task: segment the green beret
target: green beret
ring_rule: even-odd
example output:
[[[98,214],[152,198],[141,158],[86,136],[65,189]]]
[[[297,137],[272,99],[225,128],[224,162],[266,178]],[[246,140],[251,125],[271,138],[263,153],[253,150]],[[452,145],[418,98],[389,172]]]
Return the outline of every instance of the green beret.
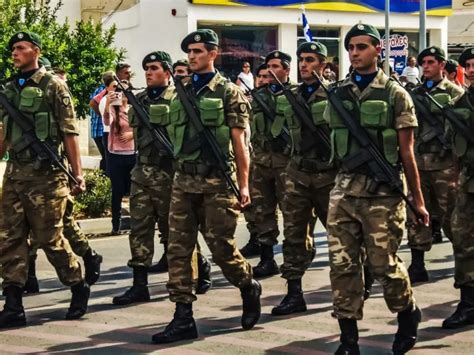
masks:
[[[265,59],[265,64],[268,64],[269,61],[273,59],[279,59],[288,63],[289,65],[291,62],[292,58],[289,54],[282,52],[278,50],[276,50],[267,54],[267,55]]]
[[[186,66],[188,69],[190,65],[189,64],[188,60],[184,59],[180,59],[176,61],[173,65],[173,69],[174,71],[177,66]]]
[[[459,64],[456,60],[450,59],[446,61],[445,70],[450,74],[458,71],[457,70]]]
[[[435,46],[432,46],[425,49],[420,53],[419,54],[417,58],[418,65],[422,65],[423,58],[427,56],[433,56],[439,60],[444,61],[446,61],[446,55],[444,50],[439,47]]]
[[[148,54],[143,58],[142,62],[142,66],[143,70],[146,70],[145,66],[147,63],[154,62],[161,62],[164,66],[164,69],[171,68],[172,62],[171,56],[166,52],[162,51],[155,51]],[[165,68],[166,65],[167,68]]]
[[[198,43],[203,43],[212,45],[219,46],[219,40],[217,34],[213,30],[209,29],[200,29],[189,34],[182,40],[181,45],[182,50],[187,53],[189,44]]]
[[[52,70],[52,65],[49,59],[45,57],[41,56],[38,61],[38,62],[40,66],[44,66],[46,70]]]
[[[466,62],[469,60],[474,58],[474,47],[469,47],[471,48],[466,48],[462,53],[459,58],[459,63],[461,66],[465,68],[466,66]]]
[[[42,45],[41,38],[38,34],[32,32],[22,31],[18,32],[11,37],[9,41],[8,47],[11,51],[12,49],[14,44],[23,41],[29,42],[41,49]]]
[[[372,25],[364,24],[358,24],[354,26],[353,26],[346,35],[344,41],[344,45],[346,50],[348,50],[350,40],[352,37],[361,36],[369,36],[375,39],[380,43],[380,39],[381,39],[379,31],[373,26]]]
[[[297,50],[297,56],[299,57],[301,53],[313,53],[322,56],[326,58],[327,56],[327,47],[323,44],[319,42],[315,42],[311,41],[313,42],[305,42],[300,45]]]

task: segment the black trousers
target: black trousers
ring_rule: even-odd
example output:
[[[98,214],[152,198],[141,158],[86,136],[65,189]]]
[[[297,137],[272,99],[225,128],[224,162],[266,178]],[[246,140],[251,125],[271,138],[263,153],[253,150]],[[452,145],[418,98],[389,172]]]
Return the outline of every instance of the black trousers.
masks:
[[[108,152],[108,166],[112,188],[112,226],[114,231],[120,231],[121,214],[122,200],[124,196],[129,195],[131,183],[131,171],[135,165],[136,161],[136,155],[123,155],[115,154]]]

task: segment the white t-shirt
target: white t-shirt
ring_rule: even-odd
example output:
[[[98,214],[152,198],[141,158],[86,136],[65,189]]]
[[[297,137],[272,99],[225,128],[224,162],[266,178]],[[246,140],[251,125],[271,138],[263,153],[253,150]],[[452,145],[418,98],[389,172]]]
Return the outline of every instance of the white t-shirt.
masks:
[[[402,77],[406,77],[406,78],[409,83],[418,84],[417,78],[419,78],[419,70],[416,66],[414,67],[406,66],[403,71],[401,75]]]
[[[238,75],[238,79],[243,82],[252,90],[254,87],[254,78],[252,73],[250,72],[247,74],[243,72],[242,72]],[[245,92],[249,91],[248,90],[248,89],[244,84],[240,83],[239,82],[239,87]]]
[[[109,126],[105,124],[103,119],[106,105],[107,95],[104,95],[104,96],[99,103],[99,112],[100,112],[103,125],[104,128],[103,131],[109,133],[110,131],[110,126]]]

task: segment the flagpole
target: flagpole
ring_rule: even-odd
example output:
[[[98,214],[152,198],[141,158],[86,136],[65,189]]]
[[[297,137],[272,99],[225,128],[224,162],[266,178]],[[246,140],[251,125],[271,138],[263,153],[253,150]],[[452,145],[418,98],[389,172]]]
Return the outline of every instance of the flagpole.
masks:
[[[385,0],[385,61],[384,70],[386,74],[386,75],[390,76],[390,18],[390,0]]]
[[[419,22],[420,33],[419,38],[419,53],[427,47],[426,38],[426,0],[420,0]]]

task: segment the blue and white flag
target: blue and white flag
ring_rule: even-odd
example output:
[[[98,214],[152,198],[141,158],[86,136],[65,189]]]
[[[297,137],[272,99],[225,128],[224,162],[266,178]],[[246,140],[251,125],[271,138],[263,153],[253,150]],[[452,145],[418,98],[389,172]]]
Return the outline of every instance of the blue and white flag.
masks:
[[[313,39],[312,33],[311,32],[310,27],[305,14],[305,10],[303,8],[302,18],[303,26],[303,30],[304,36],[307,42],[311,42]]]

